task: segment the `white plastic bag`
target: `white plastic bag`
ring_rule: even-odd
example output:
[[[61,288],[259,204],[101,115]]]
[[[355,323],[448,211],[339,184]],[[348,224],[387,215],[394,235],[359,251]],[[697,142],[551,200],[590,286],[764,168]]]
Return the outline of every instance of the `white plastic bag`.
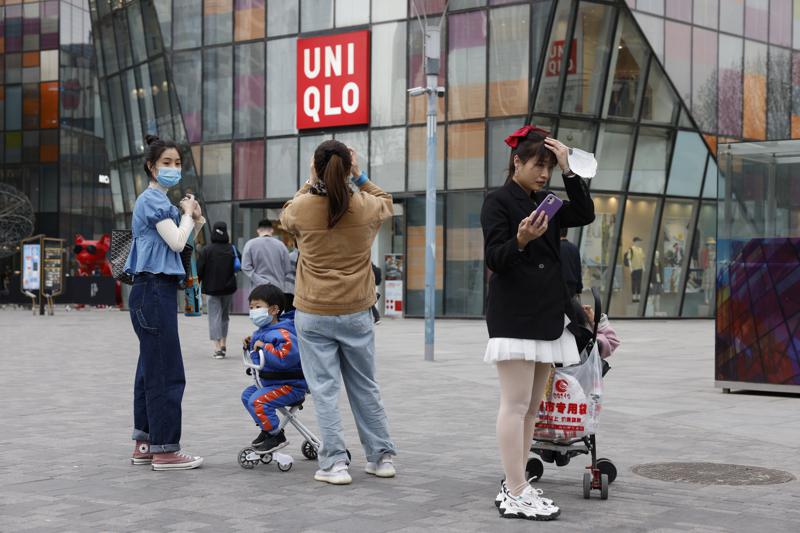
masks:
[[[545,398],[540,405],[534,436],[535,440],[564,441],[578,439],[597,432],[602,404],[603,385],[602,376],[602,360],[595,344],[589,356],[583,363],[567,367],[553,369],[545,390]]]

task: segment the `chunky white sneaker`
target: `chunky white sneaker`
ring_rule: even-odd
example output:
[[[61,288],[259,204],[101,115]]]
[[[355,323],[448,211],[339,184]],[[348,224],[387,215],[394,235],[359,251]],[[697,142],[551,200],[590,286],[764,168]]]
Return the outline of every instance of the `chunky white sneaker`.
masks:
[[[385,453],[379,459],[376,463],[372,462],[368,462],[365,468],[365,472],[382,478],[391,478],[396,475],[396,471],[394,467],[391,454]]]
[[[554,505],[544,503],[537,493],[537,489],[530,487],[526,487],[522,494],[516,497],[504,490],[505,494],[505,500],[500,503],[499,510],[501,517],[506,518],[517,518],[541,521],[548,521],[556,519],[560,514],[560,509]]]
[[[335,463],[331,468],[326,470],[322,469],[317,470],[315,474],[314,479],[318,481],[325,482],[336,485],[343,485],[352,483],[352,479],[349,473],[346,461],[340,460]]]
[[[504,478],[501,482],[501,489],[497,496],[495,500],[495,506],[499,508],[508,495]],[[532,489],[540,498],[546,505],[555,505],[552,499],[542,497],[543,491],[540,489],[531,486]],[[529,479],[528,481],[529,485],[531,482]]]

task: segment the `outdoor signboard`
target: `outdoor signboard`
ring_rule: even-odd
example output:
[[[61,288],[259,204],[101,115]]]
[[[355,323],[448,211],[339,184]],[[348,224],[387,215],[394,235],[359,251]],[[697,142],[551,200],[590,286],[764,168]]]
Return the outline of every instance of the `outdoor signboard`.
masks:
[[[30,291],[38,291],[40,288],[40,276],[41,252],[40,244],[38,243],[23,244],[22,284],[23,290]]]
[[[297,126],[299,130],[368,124],[370,111],[369,30],[363,30],[348,33],[297,39],[297,89],[296,102]]]
[[[43,241],[42,265],[43,269],[43,281],[42,288],[44,293],[50,296],[55,296],[61,294],[64,288],[64,249],[63,240],[59,239],[49,239],[45,238]]]

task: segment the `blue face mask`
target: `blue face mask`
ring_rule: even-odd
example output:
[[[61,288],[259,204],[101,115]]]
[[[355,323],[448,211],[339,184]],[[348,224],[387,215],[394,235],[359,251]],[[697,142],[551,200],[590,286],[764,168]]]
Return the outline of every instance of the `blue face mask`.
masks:
[[[158,169],[157,182],[162,186],[168,188],[173,187],[179,183],[181,179],[181,169],[173,167],[161,167]]]
[[[260,328],[271,323],[272,317],[266,308],[256,308],[250,310],[249,313],[250,318],[254,325]]]

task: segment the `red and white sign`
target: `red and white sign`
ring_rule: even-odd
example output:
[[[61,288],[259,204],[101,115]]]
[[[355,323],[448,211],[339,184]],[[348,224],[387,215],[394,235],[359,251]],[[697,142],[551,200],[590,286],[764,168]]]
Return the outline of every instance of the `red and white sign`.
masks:
[[[368,124],[370,112],[369,31],[364,30],[342,34],[297,39],[297,126],[299,130],[326,127]]]
[[[559,40],[553,42],[549,51],[547,61],[545,76],[550,77],[559,76],[563,59],[565,44],[565,40]],[[577,40],[573,39],[571,43],[569,60],[567,70],[567,74],[577,74]]]

